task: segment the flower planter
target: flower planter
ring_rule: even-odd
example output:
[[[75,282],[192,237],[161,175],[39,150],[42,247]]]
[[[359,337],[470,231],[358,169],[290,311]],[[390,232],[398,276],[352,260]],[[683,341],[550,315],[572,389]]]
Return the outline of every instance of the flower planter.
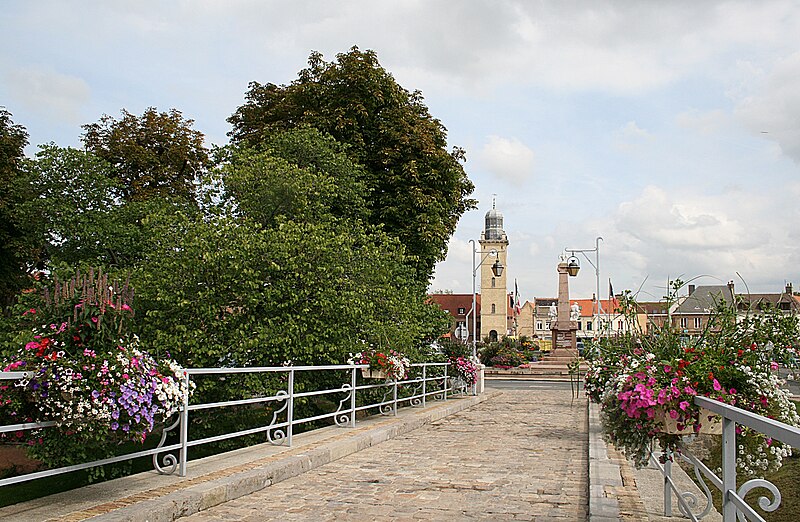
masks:
[[[370,379],[379,379],[388,380],[388,375],[385,371],[366,368],[362,368],[361,370],[363,378]]]
[[[696,433],[705,434],[722,435],[722,422],[721,417],[704,408],[700,408],[700,413],[699,418],[701,425],[699,432],[694,431],[693,425],[686,425],[683,430],[678,430],[678,421],[670,417],[666,411],[661,412],[661,420],[663,428],[663,432],[668,434],[687,435],[692,435]]]

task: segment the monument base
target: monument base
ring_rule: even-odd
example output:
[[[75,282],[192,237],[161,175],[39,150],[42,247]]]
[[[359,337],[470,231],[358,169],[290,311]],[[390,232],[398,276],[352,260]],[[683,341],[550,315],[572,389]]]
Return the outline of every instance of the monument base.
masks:
[[[566,324],[567,328],[560,328],[558,322],[552,330],[552,344],[553,348],[551,352],[551,356],[560,357],[569,357],[573,358],[578,356],[577,343],[577,325],[574,321]]]

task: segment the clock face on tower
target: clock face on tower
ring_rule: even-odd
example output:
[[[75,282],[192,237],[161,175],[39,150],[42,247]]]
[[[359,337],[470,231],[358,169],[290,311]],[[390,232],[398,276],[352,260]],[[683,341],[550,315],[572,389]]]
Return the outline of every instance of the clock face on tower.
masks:
[[[496,257],[498,252],[497,251],[496,249],[492,249],[489,251],[489,255],[492,257]]]

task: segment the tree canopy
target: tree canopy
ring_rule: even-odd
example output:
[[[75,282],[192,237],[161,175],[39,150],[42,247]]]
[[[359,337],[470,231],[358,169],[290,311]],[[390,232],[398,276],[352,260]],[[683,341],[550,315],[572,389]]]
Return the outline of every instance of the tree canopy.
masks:
[[[24,150],[28,143],[28,134],[24,127],[13,122],[11,114],[4,107],[0,107],[0,310],[11,303],[15,294],[25,286],[27,280],[26,273],[32,257],[31,253],[38,247],[31,244],[25,224],[16,219],[15,214],[19,205],[31,197],[22,178],[23,174]]]
[[[26,224],[19,244],[27,245],[26,267],[37,261],[46,274],[70,275],[74,268],[93,266],[129,279],[136,292],[134,327],[145,349],[171,356],[184,366],[253,365],[340,363],[367,344],[416,353],[448,329],[448,315],[426,301],[425,290],[434,262],[441,258],[459,215],[473,203],[467,197],[473,189],[460,164],[461,154],[447,152],[445,128],[429,114],[418,93],[406,92],[378,63],[374,53],[353,50],[329,64],[315,54],[294,85],[278,88],[260,104],[254,102],[261,90],[251,85],[250,103],[236,111],[267,123],[255,126],[235,123],[233,144],[215,149],[212,159],[203,144],[204,136],[175,108],[165,113],[151,107],[138,117],[123,109],[120,120],[104,115],[98,122],[83,126],[85,150],[44,145],[32,159],[23,157],[27,134],[2,113],[1,181],[14,187],[10,222]],[[0,350],[13,344],[12,334],[0,339]],[[9,206],[3,193],[1,212]]]
[[[264,145],[275,132],[310,125],[346,145],[345,152],[365,169],[359,179],[368,191],[369,220],[400,240],[405,246],[408,257],[419,278],[427,282],[437,261],[444,259],[448,242],[462,213],[474,206],[474,201],[468,198],[474,188],[463,170],[464,151],[457,148],[447,152],[446,130],[440,121],[431,116],[419,91],[409,92],[398,84],[390,73],[379,64],[376,53],[353,48],[347,53],[338,54],[334,62],[326,62],[319,53],[311,53],[307,68],[300,71],[297,79],[288,85],[250,83],[245,102],[228,120],[233,126],[230,136],[233,142],[259,147]]]
[[[84,125],[82,138],[85,148],[112,165],[115,177],[121,182],[121,189],[125,199],[134,201],[167,196],[194,199],[198,179],[207,169],[209,162],[208,152],[204,145],[204,135],[199,131],[192,129],[193,119],[184,119],[180,111],[173,109],[168,112],[159,112],[150,106],[140,118],[123,109],[119,120],[104,114],[98,122]]]

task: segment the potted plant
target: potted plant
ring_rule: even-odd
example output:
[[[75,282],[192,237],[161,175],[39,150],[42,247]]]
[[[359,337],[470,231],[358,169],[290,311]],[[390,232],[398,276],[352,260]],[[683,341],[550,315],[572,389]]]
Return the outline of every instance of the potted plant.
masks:
[[[680,451],[685,435],[720,432],[721,420],[694,404],[694,396],[706,396],[794,426],[800,425],[800,418],[777,374],[778,360],[785,360],[797,335],[797,319],[773,310],[765,310],[756,315],[737,316],[736,304],[719,302],[701,336],[688,340],[668,325],[645,334],[637,331],[622,337],[603,340],[586,352],[589,364],[585,380],[585,390],[590,399],[601,404],[601,417],[605,436],[639,466],[646,465],[652,449],[658,444],[664,449]],[[780,467],[783,458],[791,454],[791,448],[745,427],[738,429],[738,467],[744,474],[753,476]],[[628,294],[621,305],[630,316],[636,305]]]
[[[370,367],[361,369],[363,378],[367,378],[391,380],[400,380],[404,379],[410,368],[410,360],[403,354],[394,350],[381,351],[374,349],[370,349],[350,355],[348,363],[354,365],[367,365]]]

